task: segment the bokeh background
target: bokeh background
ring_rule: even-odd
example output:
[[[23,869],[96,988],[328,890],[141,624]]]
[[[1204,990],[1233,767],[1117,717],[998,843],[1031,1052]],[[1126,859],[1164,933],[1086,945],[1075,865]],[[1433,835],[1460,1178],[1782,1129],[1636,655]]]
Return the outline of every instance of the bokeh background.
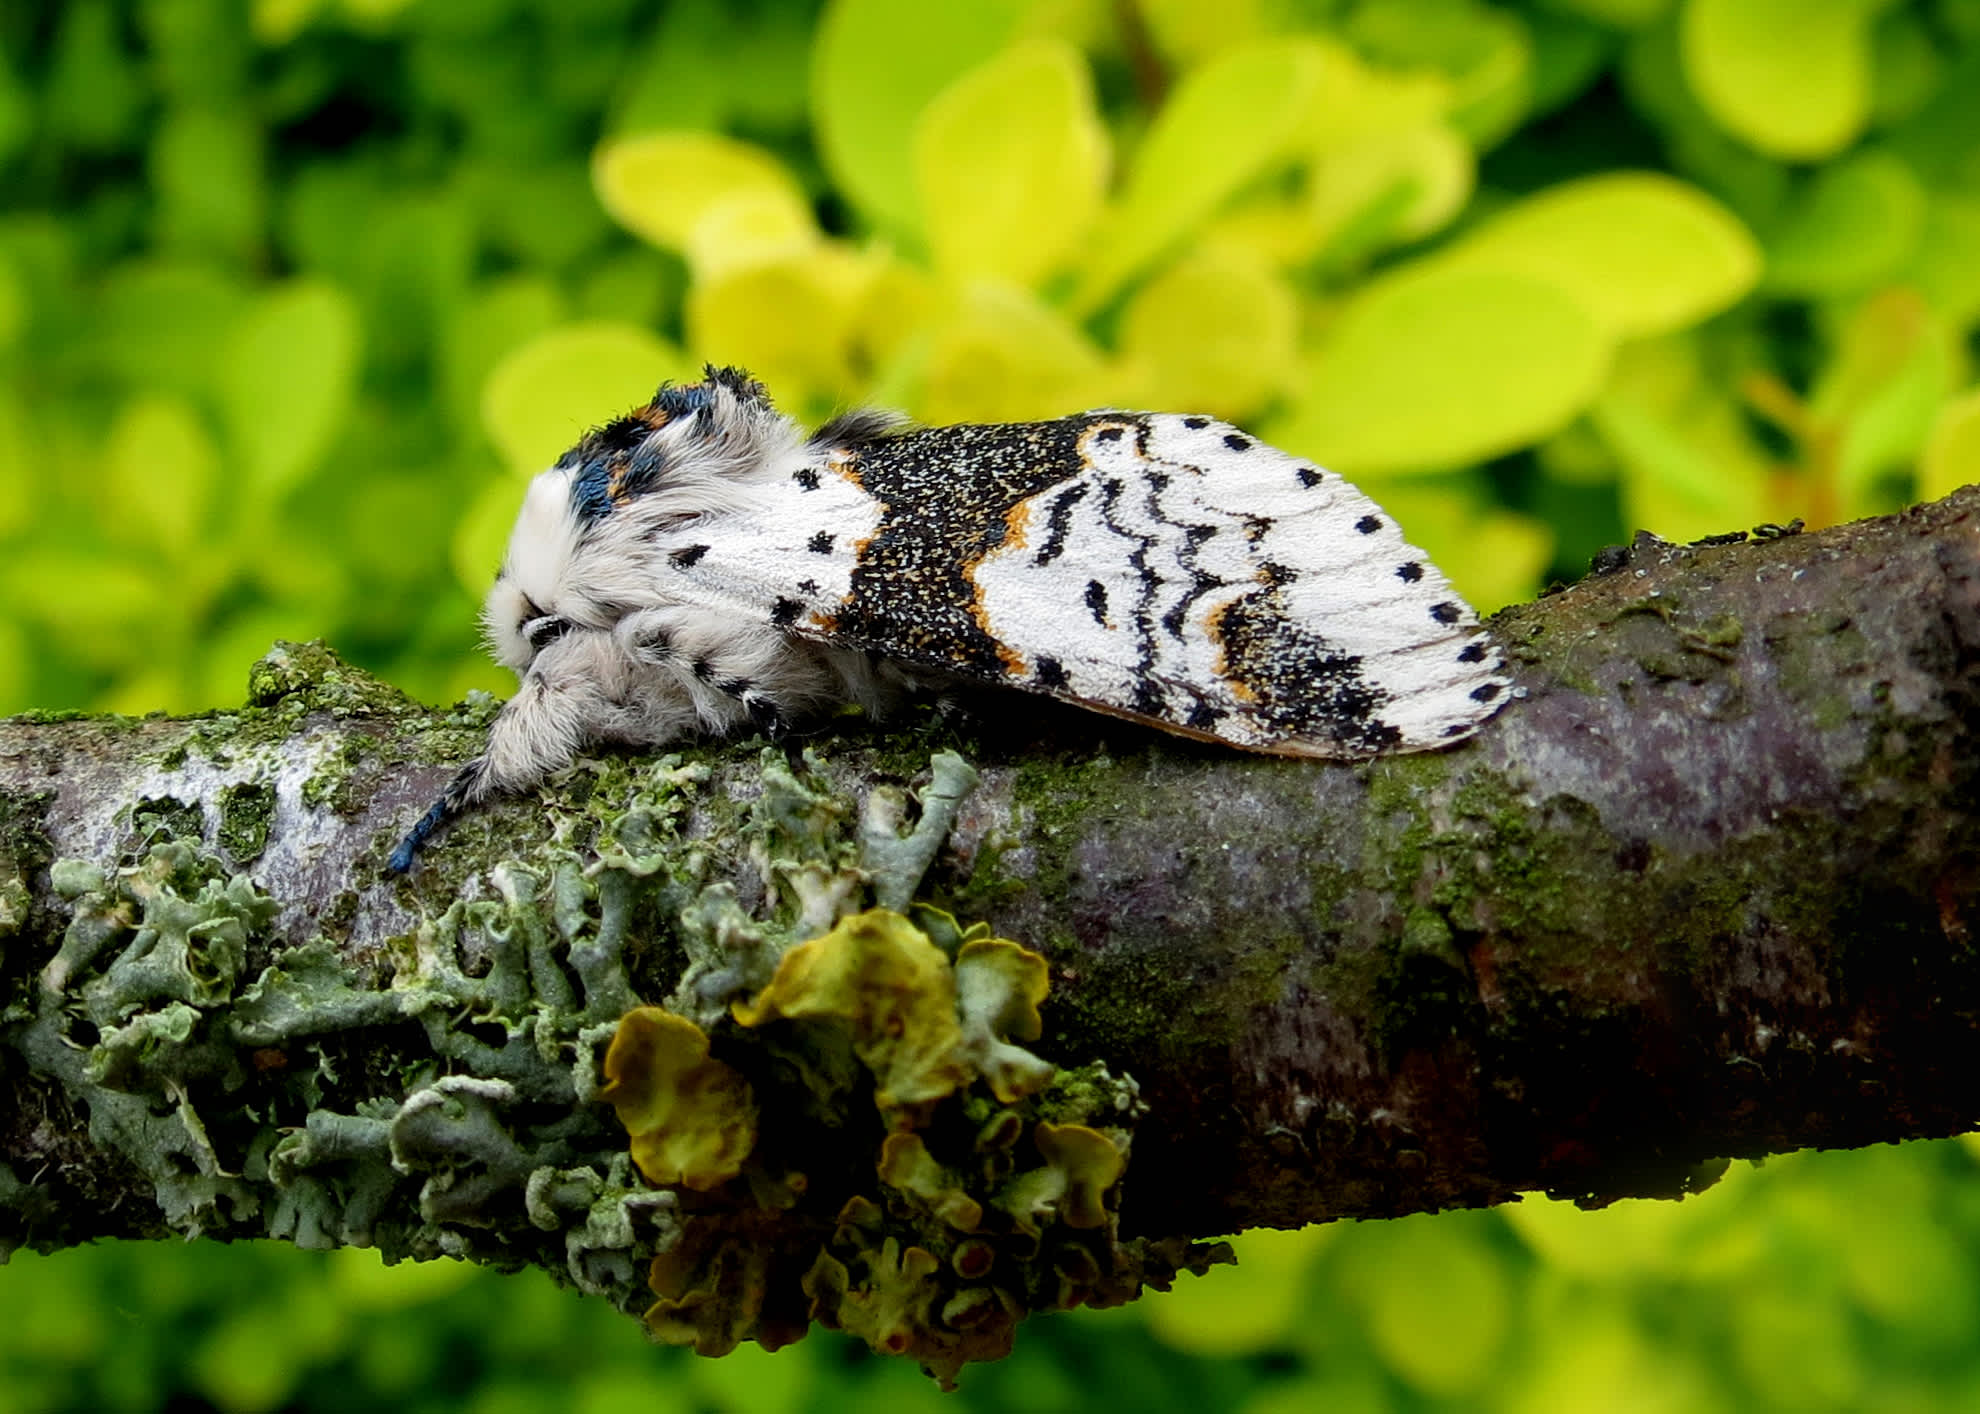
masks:
[[[1980,0],[120,0],[5,0],[0,29],[0,707],[187,711],[239,703],[247,666],[275,637],[316,638],[431,702],[508,686],[477,651],[474,617],[525,479],[581,432],[711,359],[748,365],[802,419],[875,400],[935,421],[1040,417],[1106,404],[1215,412],[1362,480],[1483,610],[1530,595],[1641,525],[1676,540],[1800,516],[1812,525],[1888,510],[1980,477]],[[713,1362],[646,1346],[635,1323],[527,1275],[254,1246],[112,1246],[12,1261],[0,1274],[0,1409],[260,1410],[1081,1410],[1102,1401],[1161,1410],[1937,1410],[1980,1407],[1980,1149],[1955,1141],[1742,1164],[1698,1198],[1585,1213],[1555,1203],[1241,1238],[1242,1265],[1125,1309],[1033,1321],[1010,1362],[968,1371],[955,1397],[833,1335]]]

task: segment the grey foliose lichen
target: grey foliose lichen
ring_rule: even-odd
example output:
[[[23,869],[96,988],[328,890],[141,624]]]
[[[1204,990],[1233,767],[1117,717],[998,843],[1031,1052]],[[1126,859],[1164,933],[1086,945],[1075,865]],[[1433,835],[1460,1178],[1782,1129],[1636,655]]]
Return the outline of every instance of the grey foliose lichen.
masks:
[[[270,933],[277,905],[242,869],[263,843],[247,828],[212,846],[155,808],[122,866],[55,859],[48,879],[70,912],[62,941],[21,1001],[0,1017],[0,1039],[55,1085],[97,1145],[149,1183],[160,1233],[279,1237],[310,1247],[371,1245],[391,1260],[440,1256],[545,1268],[646,1318],[653,1333],[715,1354],[746,1338],[774,1346],[819,1320],[918,1359],[947,1382],[964,1360],[996,1357],[1025,1311],[1080,1302],[1106,1305],[1217,1257],[1212,1249],[1118,1238],[1119,1189],[1142,1106],[1132,1081],[1093,1061],[1060,1067],[1032,1053],[1046,960],[914,899],[976,777],[959,756],[938,752],[918,796],[882,787],[857,806],[772,748],[745,799],[708,794],[709,768],[677,757],[596,763],[593,790],[545,801],[550,842],[461,881],[456,899],[359,965],[326,939],[280,947]],[[676,1071],[601,1097],[601,1052],[638,1015],[650,1046],[672,1046]],[[0,1171],[0,1248],[62,1244],[36,1182]],[[643,1106],[692,1113],[714,1149],[682,1153],[680,1132],[632,1142],[618,1117]],[[627,975],[630,958],[644,975],[678,976],[662,1007],[641,1006]]]
[[[595,1105],[596,1046],[631,1002],[621,957],[625,928],[573,855],[538,869],[510,862],[491,871],[492,897],[456,903],[394,945],[378,977],[357,971],[326,941],[270,948],[275,902],[199,842],[171,839],[146,846],[135,862],[110,872],[83,860],[55,860],[49,877],[72,911],[59,949],[42,969],[32,1004],[10,1012],[0,1033],[34,1070],[57,1081],[97,1147],[125,1160],[150,1183],[161,1232],[283,1237],[305,1246],[375,1245],[390,1259],[450,1255],[500,1264],[560,1267],[575,1286],[629,1303],[637,1299],[643,1259],[671,1235],[673,1199],[637,1179],[609,1113]],[[57,1246],[61,1236],[29,1221],[31,1186],[17,1182],[0,1196],[0,1243]]]
[[[839,921],[864,907],[869,892],[881,906],[903,908],[916,891],[953,825],[957,809],[977,780],[976,772],[954,752],[938,751],[930,762],[930,782],[918,795],[922,812],[911,828],[905,828],[908,799],[899,787],[883,786],[870,792],[855,825],[855,807],[811,779],[802,781],[782,754],[771,749],[761,756],[761,789],[744,828],[748,857],[758,877],[763,904],[750,911],[733,883],[721,881],[694,888],[681,909],[682,940],[690,962],[666,1007],[705,1029],[724,1017],[732,1001],[766,987],[783,955],[798,944],[826,933]]]

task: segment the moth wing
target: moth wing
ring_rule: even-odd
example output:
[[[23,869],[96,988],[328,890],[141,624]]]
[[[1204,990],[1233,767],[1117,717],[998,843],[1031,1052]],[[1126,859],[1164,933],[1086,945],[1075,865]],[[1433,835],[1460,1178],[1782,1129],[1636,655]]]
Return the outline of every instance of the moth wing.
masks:
[[[930,429],[900,436],[860,454],[809,446],[746,504],[655,537],[653,566],[673,598],[718,608],[808,639],[974,680],[1024,688],[1174,731],[1277,754],[1347,757],[1436,746],[1470,733],[1494,711],[1507,685],[1500,656],[1447,581],[1377,505],[1343,479],[1207,417],[1097,412],[1052,423]]]
[[[807,448],[726,508],[653,533],[645,556],[646,572],[663,587],[665,601],[705,606],[734,619],[759,623],[827,643],[838,641],[837,623],[864,548],[880,530],[884,509],[847,474],[847,465]]]
[[[1110,712],[1265,752],[1342,757],[1436,746],[1468,734],[1494,712],[1506,689],[1501,657],[1447,581],[1374,502],[1341,478],[1212,419],[1174,415],[1089,414],[1070,474],[1008,511],[1006,541],[971,568],[979,619],[1005,650],[1006,680]]]

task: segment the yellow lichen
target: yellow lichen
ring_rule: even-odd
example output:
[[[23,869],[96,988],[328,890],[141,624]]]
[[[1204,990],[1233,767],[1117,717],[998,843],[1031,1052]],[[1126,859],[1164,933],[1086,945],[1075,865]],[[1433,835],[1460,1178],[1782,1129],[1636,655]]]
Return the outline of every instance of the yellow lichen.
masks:
[[[960,1177],[937,1162],[929,1153],[919,1134],[894,1132],[884,1141],[878,1166],[880,1181],[914,1198],[938,1219],[963,1232],[975,1231],[982,1224],[982,1205],[964,1193]]]
[[[948,958],[918,929],[897,913],[876,908],[843,920],[831,932],[789,950],[768,986],[748,1003],[736,1002],[732,1013],[741,1024],[754,1028],[777,1018],[832,1020],[849,1026],[854,1052],[875,1076],[878,1103],[888,1111],[928,1104],[946,1097],[970,1079],[970,1070],[961,1055],[962,1031],[957,1015],[955,980]]]
[[[1036,1234],[1053,1214],[1069,1227],[1080,1229],[1100,1228],[1108,1221],[1103,1193],[1118,1180],[1126,1164],[1118,1144],[1097,1130],[1075,1124],[1061,1125],[1039,1122],[1034,1131],[1034,1141],[1046,1167],[1021,1173],[1008,1182],[995,1200],[1025,1231]]]
[[[771,1351],[802,1338],[809,1326],[809,1313],[801,1306],[797,1275],[790,1270],[790,1257],[775,1241],[777,1220],[772,1214],[746,1211],[725,1215],[709,1214],[689,1226],[675,1246],[654,1256],[648,1282],[658,1299],[643,1315],[650,1332],[659,1343],[691,1347],[704,1357],[724,1355],[746,1338]]]
[[[716,1355],[751,1337],[771,1349],[797,1337],[811,1320],[861,1336],[877,1352],[912,1357],[949,1388],[964,1363],[1006,1355],[1024,1312],[1055,1307],[1116,1304],[1198,1256],[1184,1243],[1177,1257],[1119,1241],[1114,1218],[1133,1120],[1142,1112],[1131,1080],[1114,1080],[1098,1062],[1063,1073],[1022,1046],[1040,1037],[1049,970],[1042,956],[918,903],[910,916],[880,908],[842,919],[824,935],[787,949],[756,994],[727,1004],[741,1031],[723,1044],[755,1050],[749,1073],[763,1087],[768,1132],[758,1153],[755,1097],[739,1074],[710,1056],[707,1035],[677,1013],[641,1007],[622,1022],[608,1055],[605,1097],[620,1109],[642,1171],[655,1181],[721,1191],[683,1206],[682,1229],[652,1263],[648,1325],[658,1339]],[[879,1112],[849,1113],[844,1100],[871,1089]]]
[[[1012,1104],[1045,1088],[1055,1072],[1055,1067],[1005,1038],[1035,1041],[1043,1031],[1038,1006],[1048,992],[1048,968],[1043,956],[1003,939],[977,939],[963,943],[954,964],[965,1054],[1001,1103]]]
[[[756,1142],[758,1110],[747,1082],[734,1069],[709,1055],[709,1038],[692,1022],[656,1007],[638,1007],[621,1020],[603,1062],[606,1079],[599,1098],[613,1105],[631,1137],[631,1157],[650,1182],[702,1191],[711,1190],[737,1175]]]
[[[869,1256],[867,1283],[845,1289],[837,1309],[839,1327],[866,1340],[876,1352],[898,1355],[921,1349],[932,1324],[931,1307],[941,1288],[934,1278],[941,1265],[934,1255],[919,1246],[906,1246],[891,1236],[886,1238],[879,1253]]]

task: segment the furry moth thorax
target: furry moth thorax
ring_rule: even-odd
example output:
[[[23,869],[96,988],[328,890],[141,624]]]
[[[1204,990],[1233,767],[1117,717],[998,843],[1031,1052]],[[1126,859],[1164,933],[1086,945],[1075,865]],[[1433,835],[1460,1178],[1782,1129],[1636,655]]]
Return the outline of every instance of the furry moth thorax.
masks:
[[[1377,506],[1343,479],[1204,416],[1097,411],[1045,422],[918,429],[871,410],[840,417],[807,438],[741,369],[708,367],[703,383],[662,387],[652,402],[593,431],[530,484],[483,619],[496,655],[521,681],[491,727],[488,743],[391,856],[400,871],[442,820],[494,793],[529,789],[594,743],[661,744],[684,736],[754,729],[779,739],[794,722],[847,702],[880,712],[908,687],[975,682],[1023,688],[1181,734],[1277,755],[1349,758],[1438,747],[1472,734],[1505,700],[1502,656],[1446,581]]]

